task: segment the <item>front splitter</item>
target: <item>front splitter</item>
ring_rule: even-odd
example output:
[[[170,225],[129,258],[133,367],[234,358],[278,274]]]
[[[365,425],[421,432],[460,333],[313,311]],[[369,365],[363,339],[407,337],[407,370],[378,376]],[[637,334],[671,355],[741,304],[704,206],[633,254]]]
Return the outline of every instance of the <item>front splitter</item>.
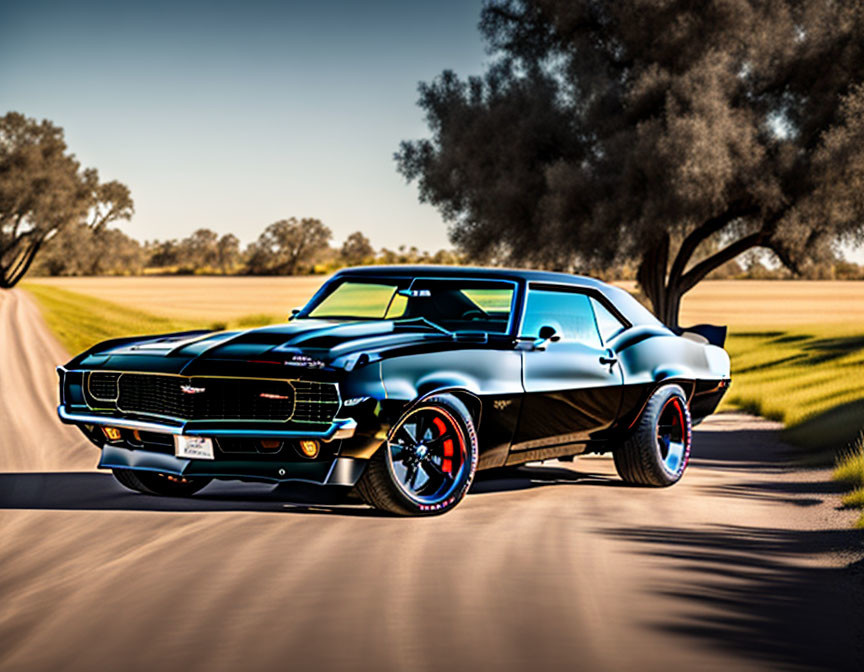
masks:
[[[104,469],[118,468],[158,472],[180,476],[269,481],[274,483],[296,481],[327,485],[353,486],[363,473],[367,461],[346,457],[339,457],[327,460],[311,460],[307,462],[273,462],[225,460],[197,460],[181,458],[168,454],[123,448],[106,444],[103,448],[98,467]]]

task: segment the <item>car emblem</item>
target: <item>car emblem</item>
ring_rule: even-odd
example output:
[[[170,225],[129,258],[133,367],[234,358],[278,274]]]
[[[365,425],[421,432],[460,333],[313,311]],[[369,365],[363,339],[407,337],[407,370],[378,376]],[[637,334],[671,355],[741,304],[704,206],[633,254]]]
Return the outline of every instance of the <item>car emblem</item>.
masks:
[[[494,400],[494,408],[500,411],[505,409],[511,404],[511,400],[505,400]]]
[[[184,394],[197,394],[205,392],[206,388],[202,387],[195,387],[187,384],[183,384],[180,388]]]

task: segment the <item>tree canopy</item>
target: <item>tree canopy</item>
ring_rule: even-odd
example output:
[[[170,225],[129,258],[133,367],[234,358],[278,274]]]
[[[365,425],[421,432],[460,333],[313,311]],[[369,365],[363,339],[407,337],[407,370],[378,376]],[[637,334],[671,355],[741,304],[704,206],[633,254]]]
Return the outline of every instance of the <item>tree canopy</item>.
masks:
[[[864,4],[812,0],[622,0],[486,0],[479,25],[494,57],[484,76],[461,79],[450,70],[420,87],[420,101],[432,138],[403,142],[396,156],[399,171],[419,185],[420,199],[436,205],[451,224],[451,240],[472,257],[487,261],[586,271],[627,258],[639,261],[638,279],[659,318],[676,327],[681,296],[715,269],[749,249],[765,249],[796,274],[834,257],[839,242],[861,241],[864,198]]]
[[[68,153],[62,130],[46,120],[39,122],[15,112],[11,112],[0,118],[0,289],[14,286],[27,271],[43,244],[66,227],[77,224],[87,224],[93,231],[99,231],[112,221],[131,218],[134,211],[129,188],[116,181],[100,183],[97,170],[91,168],[83,169],[73,155]]]
[[[331,230],[318,219],[308,218],[299,219],[293,218],[281,220],[269,225],[254,243],[249,246],[247,264],[248,272],[254,274],[279,274],[292,275],[311,272],[320,256],[328,250],[332,234]]]
[[[358,231],[349,235],[344,242],[340,249],[340,256],[348,265],[359,265],[365,263],[375,256],[375,251],[367,237],[362,232]]]

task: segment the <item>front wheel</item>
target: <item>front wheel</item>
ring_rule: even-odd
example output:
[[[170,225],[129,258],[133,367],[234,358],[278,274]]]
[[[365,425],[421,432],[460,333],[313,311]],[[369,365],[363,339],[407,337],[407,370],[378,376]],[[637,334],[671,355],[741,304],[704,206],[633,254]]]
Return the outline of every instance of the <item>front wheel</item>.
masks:
[[[692,434],[691,419],[684,392],[678,385],[666,385],[657,390],[651,397],[627,440],[613,452],[616,469],[620,477],[626,482],[635,484],[662,487],[674,484],[681,478],[689,462]]]
[[[356,487],[364,501],[375,508],[399,515],[426,515],[443,513],[453,508],[462,500],[471,484],[477,467],[478,453],[476,432],[470,415],[462,402],[450,395],[441,395],[425,401],[406,412],[392,428],[386,442],[371,460]]]
[[[112,470],[112,472],[117,481],[127,488],[145,494],[176,497],[184,497],[192,495],[207,485],[212,479],[197,477],[184,477],[154,472],[117,468]]]

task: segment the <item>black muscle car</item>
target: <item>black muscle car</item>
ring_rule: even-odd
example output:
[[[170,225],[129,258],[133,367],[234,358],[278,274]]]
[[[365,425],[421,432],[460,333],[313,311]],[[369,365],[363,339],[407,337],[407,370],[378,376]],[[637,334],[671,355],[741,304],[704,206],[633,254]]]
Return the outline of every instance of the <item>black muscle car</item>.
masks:
[[[713,412],[730,382],[729,358],[722,348],[725,330],[705,325],[677,334],[662,324],[626,291],[589,278],[547,272],[422,266],[353,268],[336,273],[286,324],[239,331],[202,331],[112,340],[93,347],[60,368],[60,420],[76,425],[101,451],[100,467],[110,469],[124,486],[143,493],[181,496],[193,494],[213,479],[300,481],[351,488],[371,506],[401,515],[449,511],[463,498],[477,470],[592,452],[612,452],[619,475],[629,483],[666,487],[679,480],[689,460],[692,424]]]

